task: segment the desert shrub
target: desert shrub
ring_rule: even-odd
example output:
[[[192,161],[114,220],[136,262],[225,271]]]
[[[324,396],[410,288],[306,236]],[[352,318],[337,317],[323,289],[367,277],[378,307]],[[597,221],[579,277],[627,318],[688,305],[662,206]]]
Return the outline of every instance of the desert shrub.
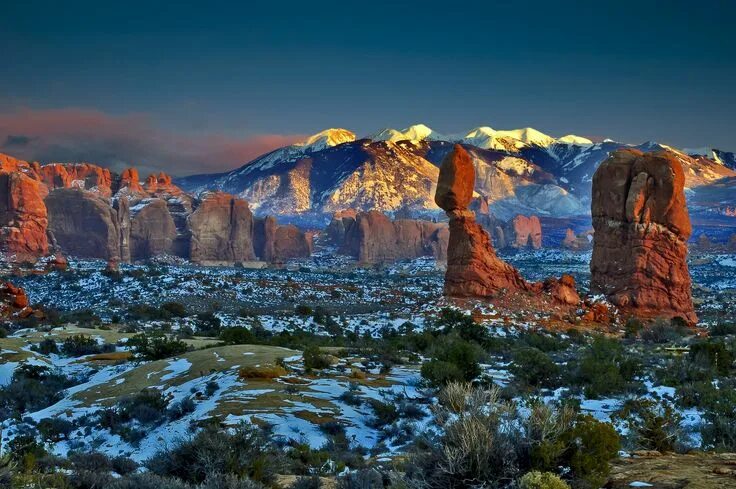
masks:
[[[324,369],[329,367],[331,364],[329,357],[321,352],[318,346],[310,345],[304,349],[303,354],[304,367],[307,371]]]
[[[628,318],[624,330],[625,330],[624,337],[630,339],[637,338],[640,334],[644,328],[642,321],[636,318]]]
[[[8,331],[4,326],[0,325],[0,339],[5,338],[7,337],[9,333]]]
[[[181,303],[177,302],[167,302],[162,304],[160,308],[161,310],[166,312],[171,317],[187,317],[187,310],[185,306]]]
[[[95,314],[91,309],[84,309],[82,310],[74,311],[66,313],[60,319],[62,323],[75,323],[82,327],[93,327],[102,323],[102,321],[100,317]]]
[[[219,388],[219,384],[214,380],[211,380],[206,383],[205,388],[205,394],[209,397],[210,397],[216,393]]]
[[[736,335],[736,323],[718,323],[710,328],[709,332],[710,336],[716,337],[717,336],[721,336]]]
[[[22,433],[7,443],[5,450],[9,455],[10,460],[21,472],[30,472],[36,469],[37,461],[48,454],[43,444],[39,443],[36,438],[32,433]]]
[[[482,349],[475,343],[467,341],[453,335],[434,345],[430,361],[423,364],[421,368],[421,375],[432,385],[439,387],[451,382],[473,381],[481,372],[479,363],[483,353]]]
[[[640,361],[626,352],[620,342],[614,339],[609,339],[602,336],[597,336],[586,350],[576,367],[572,369],[572,375],[568,382],[573,385],[580,385],[584,387],[586,396],[591,398],[623,392],[634,379],[641,369]]]
[[[519,489],[570,489],[570,486],[558,476],[554,473],[546,472],[532,471],[525,474],[519,481]]]
[[[474,387],[469,384],[451,383],[439,392],[439,406],[435,408],[435,418],[442,431],[439,435],[426,434],[415,442],[406,467],[406,479],[410,486],[417,483],[426,488],[465,487],[503,487],[530,470],[556,471],[563,467],[570,468],[565,474],[578,487],[598,487],[607,477],[609,460],[617,456],[619,447],[618,435],[610,424],[597,422],[593,417],[577,415],[567,407],[554,408],[539,402],[531,402],[522,412],[514,402],[501,401],[497,386],[489,390]]]
[[[662,452],[670,452],[675,450],[678,446],[679,439],[682,433],[681,425],[682,417],[670,403],[658,403],[650,399],[642,399],[633,401],[627,401],[617,415],[627,426],[631,445],[633,449],[655,450]]]
[[[197,319],[199,323],[198,328],[201,334],[208,336],[216,336],[218,333],[222,325],[221,319],[212,312],[205,312],[197,314]]]
[[[379,427],[391,424],[399,418],[399,412],[397,406],[392,402],[384,402],[377,399],[370,399],[368,402],[372,409],[374,418],[370,420],[370,424],[375,427]]]
[[[677,341],[677,340],[686,335],[689,331],[686,324],[674,318],[672,321],[662,320],[657,320],[651,325],[643,329],[640,335],[645,342],[652,343],[659,343],[659,344]]]
[[[228,344],[254,344],[256,339],[254,335],[248,328],[242,327],[234,327],[223,329],[220,334],[220,340]]]
[[[44,355],[57,354],[59,353],[59,349],[55,340],[51,338],[45,338],[40,342],[31,346],[31,350],[39,353]]]
[[[105,344],[101,345],[93,338],[86,335],[79,334],[68,337],[61,344],[60,353],[66,356],[73,357],[111,352],[115,350],[115,346],[110,344]]]
[[[195,411],[196,407],[195,403],[191,397],[186,397],[181,400],[173,404],[167,411],[167,415],[169,419],[173,420],[180,419],[185,416]]]
[[[351,472],[337,479],[337,489],[384,489],[383,477],[376,469],[364,469],[353,472]]]
[[[169,338],[161,333],[153,333],[151,334],[141,333],[129,339],[128,344],[133,350],[138,357],[148,360],[157,360],[179,355],[187,352],[191,349],[187,344],[180,340]]]
[[[51,371],[48,367],[24,364],[15,369],[9,384],[0,387],[0,419],[7,419],[27,411],[37,411],[53,404],[61,399],[63,390],[73,384],[72,380],[59,373]]]
[[[704,447],[711,448],[720,451],[732,451],[736,450],[736,392],[731,388],[719,389],[718,395],[714,397],[706,408],[703,414],[703,422],[701,425],[701,433]]]
[[[533,331],[530,331],[520,334],[519,341],[525,344],[530,348],[534,348],[546,353],[565,350],[568,346],[566,342],[557,337],[550,334]]]
[[[222,475],[224,474],[212,474],[214,475],[208,476],[204,483],[198,486],[197,489],[266,489],[263,485],[248,478],[241,478],[232,474]]]
[[[719,341],[705,341],[692,344],[687,358],[695,365],[706,370],[713,371],[715,375],[727,376],[733,367],[734,357],[733,353],[727,348],[725,344]]]
[[[244,424],[239,426],[231,433],[219,431],[211,427],[201,431],[191,439],[168,451],[158,452],[145,464],[151,472],[160,476],[173,477],[192,483],[201,483],[214,475],[235,475],[241,478],[248,478],[266,484],[273,484],[276,475],[284,468],[283,454],[269,439],[263,431],[253,426]]]
[[[74,423],[66,419],[57,417],[53,418],[45,418],[39,421],[37,428],[43,439],[48,442],[57,442],[68,437],[68,435],[74,430]]]
[[[162,477],[158,475],[150,473],[138,473],[114,480],[106,487],[110,489],[196,489],[191,485],[177,479],[166,477]]]
[[[117,405],[117,409],[123,420],[136,420],[143,424],[149,424],[157,422],[164,415],[167,406],[167,402],[160,390],[153,388],[142,389],[137,395],[122,398]]]
[[[320,477],[315,475],[310,477],[301,477],[297,478],[295,482],[288,489],[322,489],[323,485]]]
[[[284,376],[288,374],[287,370],[283,367],[276,365],[265,365],[261,366],[250,366],[239,368],[239,376],[244,379],[272,379]]]
[[[577,481],[576,486],[591,488],[601,487],[605,482],[610,472],[610,461],[617,457],[620,446],[620,439],[613,426],[608,423],[602,423],[587,415],[580,415],[576,421],[572,429],[562,434],[561,438],[566,447],[562,460],[570,468],[572,477]]]
[[[558,383],[560,373],[560,369],[548,355],[536,348],[530,347],[520,349],[514,352],[513,360],[510,366],[509,370],[515,377],[526,385],[537,387],[555,387]]]
[[[299,304],[295,306],[295,314],[302,316],[307,316],[312,315],[314,311],[313,310],[310,306],[303,304]]]

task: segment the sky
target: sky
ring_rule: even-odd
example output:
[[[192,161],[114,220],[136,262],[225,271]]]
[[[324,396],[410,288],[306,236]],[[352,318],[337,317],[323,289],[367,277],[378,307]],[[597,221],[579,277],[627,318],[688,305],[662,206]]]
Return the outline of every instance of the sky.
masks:
[[[132,165],[151,171],[164,170],[176,175],[220,171],[237,167],[260,154],[330,127],[345,127],[364,137],[384,128],[424,123],[441,133],[462,133],[481,125],[507,129],[530,126],[553,136],[573,134],[633,143],[654,140],[679,147],[712,147],[736,151],[736,31],[736,1],[577,1],[373,2],[191,2],[5,1],[2,7],[0,99],[0,152],[38,161],[90,161],[117,168]]]

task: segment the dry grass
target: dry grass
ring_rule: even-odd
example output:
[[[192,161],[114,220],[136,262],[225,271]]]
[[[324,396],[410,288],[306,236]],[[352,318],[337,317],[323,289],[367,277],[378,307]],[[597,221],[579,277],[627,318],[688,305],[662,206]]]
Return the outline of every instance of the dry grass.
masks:
[[[244,379],[273,379],[285,376],[288,373],[286,369],[277,365],[266,365],[262,366],[246,366],[239,369],[239,376]]]

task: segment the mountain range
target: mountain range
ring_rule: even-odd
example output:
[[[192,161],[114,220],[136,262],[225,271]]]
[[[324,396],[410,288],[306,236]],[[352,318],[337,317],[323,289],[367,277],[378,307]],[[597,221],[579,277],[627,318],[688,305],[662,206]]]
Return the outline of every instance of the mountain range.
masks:
[[[711,215],[732,215],[736,205],[736,154],[714,148],[680,149],[651,141],[636,145],[606,139],[600,142],[572,134],[555,138],[534,129],[496,130],[489,127],[479,127],[460,135],[443,135],[420,123],[402,130],[384,129],[361,139],[347,129],[327,129],[299,143],[274,150],[228,172],[188,176],[175,180],[183,189],[197,193],[209,190],[221,190],[246,198],[256,214],[275,214],[283,216],[326,216],[342,209],[377,210],[396,215],[429,216],[441,214],[433,199],[440,162],[455,144],[460,144],[471,154],[476,170],[476,193],[488,199],[490,208],[498,217],[506,219],[519,213],[553,217],[589,216],[592,175],[611,151],[624,147],[631,147],[646,151],[665,151],[674,153],[685,169],[690,212]]]

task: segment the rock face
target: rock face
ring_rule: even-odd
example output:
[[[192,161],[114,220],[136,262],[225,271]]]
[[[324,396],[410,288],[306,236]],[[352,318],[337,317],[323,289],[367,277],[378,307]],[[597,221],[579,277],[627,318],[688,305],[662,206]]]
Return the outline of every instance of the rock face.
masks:
[[[136,260],[143,260],[154,256],[166,254],[174,254],[173,246],[177,236],[177,229],[173,218],[169,212],[167,202],[161,199],[148,199],[137,205],[141,207],[132,217],[130,227],[131,259]]]
[[[542,233],[541,222],[537,216],[531,216],[517,215],[512,220],[507,223],[507,228],[508,246],[519,249],[527,248],[540,249],[542,246]]]
[[[111,206],[108,200],[95,193],[75,188],[59,188],[49,193],[45,200],[49,216],[49,230],[55,241],[67,255],[122,261],[129,261],[130,255],[127,247],[128,239],[126,231],[127,227],[127,201],[119,202],[116,207]]]
[[[255,219],[253,235],[254,248],[256,256],[261,260],[273,263],[282,263],[291,259],[309,257],[314,249],[311,234],[303,232],[294,225],[278,225],[274,216],[268,216],[262,219]]]
[[[253,217],[247,201],[222,192],[211,192],[203,195],[202,199],[188,220],[191,233],[190,254],[190,261],[202,264],[230,263],[250,261],[255,260],[253,244]]]
[[[592,212],[595,235],[591,269],[591,292],[606,294],[610,301],[626,312],[641,317],[682,317],[692,325],[697,321],[692,302],[690,277],[687,264],[687,241],[691,234],[691,226],[686,206],[684,188],[685,178],[682,167],[676,158],[668,152],[644,153],[634,150],[621,150],[614,153],[599,167],[593,178]]]
[[[470,203],[474,186],[475,174],[470,156],[459,144],[442,161],[435,200],[438,205],[444,209],[450,219],[447,258],[447,267],[444,290],[446,295],[457,297],[483,297],[494,296],[505,290],[510,291],[530,290],[529,284],[522,278],[517,270],[497,257],[488,234],[481,225],[476,222],[474,213],[467,208]]]
[[[562,248],[574,251],[584,251],[592,249],[593,245],[593,231],[587,231],[576,235],[572,229],[568,228],[566,234],[561,243]]]
[[[47,226],[48,222],[47,210],[42,198],[48,193],[45,186],[20,172],[1,172],[0,177],[0,250],[21,260],[31,259],[48,253]]]
[[[24,318],[29,316],[35,312],[29,306],[29,301],[24,289],[9,282],[0,282],[0,319],[7,319]]]
[[[400,219],[393,221],[380,211],[360,212],[344,211],[336,214],[327,230],[328,238],[339,247],[339,253],[355,257],[361,264],[374,264],[385,263],[424,256],[432,256],[439,261],[445,261],[449,235],[446,224],[412,219]]]

